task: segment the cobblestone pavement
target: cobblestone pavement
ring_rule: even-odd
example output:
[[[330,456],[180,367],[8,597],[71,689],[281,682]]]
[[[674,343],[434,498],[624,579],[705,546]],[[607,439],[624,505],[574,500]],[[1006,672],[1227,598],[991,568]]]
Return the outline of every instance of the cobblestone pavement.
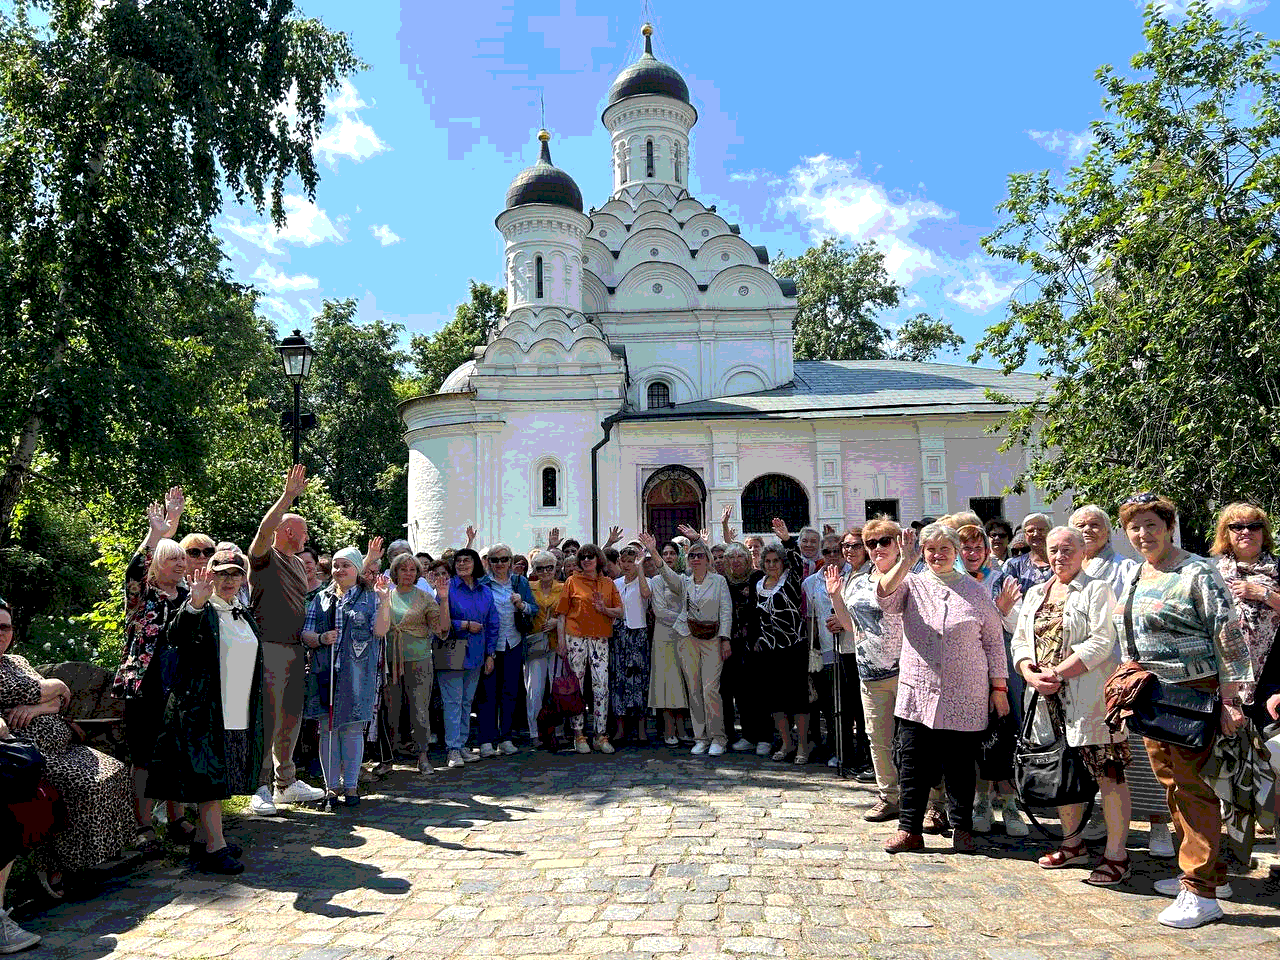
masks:
[[[1103,891],[1083,884],[1084,870],[1043,871],[1033,862],[1044,844],[995,836],[974,856],[955,856],[943,838],[928,838],[928,852],[890,857],[879,849],[892,824],[868,825],[860,817],[875,798],[869,787],[838,779],[826,767],[787,767],[751,756],[696,757],[660,748],[621,750],[615,757],[525,754],[422,777],[399,768],[358,809],[332,814],[296,810],[276,819],[248,818],[231,824],[228,834],[245,845],[243,876],[225,881],[159,862],[89,900],[64,904],[22,922],[46,938],[31,960],[164,957],[296,960],[371,960],[375,958],[590,957],[848,957],[1013,960],[1224,956],[1280,957],[1280,882],[1268,879],[1267,865],[1233,881],[1236,894],[1224,921],[1193,931],[1168,931],[1153,920],[1168,901],[1154,894],[1153,880],[1170,874],[1171,864],[1134,852],[1135,878],[1124,888]]]

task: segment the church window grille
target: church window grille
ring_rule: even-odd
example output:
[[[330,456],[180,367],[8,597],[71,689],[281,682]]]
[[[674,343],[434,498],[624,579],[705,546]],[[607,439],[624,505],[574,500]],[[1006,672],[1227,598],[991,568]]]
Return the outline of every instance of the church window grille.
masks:
[[[655,380],[649,384],[647,392],[648,409],[656,409],[671,406],[670,387],[665,381]]]
[[[535,295],[538,300],[544,298],[544,277],[543,258],[539,255],[535,260]]]
[[[558,506],[558,470],[553,466],[545,466],[541,472],[541,505],[545,508],[553,508]]]
[[[655,174],[654,159],[654,145],[652,140],[646,141],[646,177],[653,178]]]
[[[984,524],[990,520],[1003,517],[1003,499],[999,497],[975,497],[969,499],[970,509],[977,514]]]
[[[742,496],[743,532],[761,532],[771,530],[773,517],[781,518],[792,532],[797,534],[800,529],[810,523],[809,499],[802,485],[792,478],[779,474],[767,474],[757,478],[747,485]]]
[[[865,519],[871,520],[885,515],[896,522],[900,520],[899,499],[867,499],[865,503]]]

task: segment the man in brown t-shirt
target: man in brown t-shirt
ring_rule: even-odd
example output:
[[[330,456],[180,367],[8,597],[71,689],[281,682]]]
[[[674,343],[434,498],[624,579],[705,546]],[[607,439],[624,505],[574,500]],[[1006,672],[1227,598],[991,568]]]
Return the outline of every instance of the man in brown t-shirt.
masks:
[[[305,620],[308,580],[304,566],[295,555],[307,542],[307,524],[301,516],[286,512],[306,486],[305,467],[295,464],[286,477],[283,493],[263,519],[249,550],[251,607],[260,628],[262,641],[264,746],[259,788],[251,799],[249,808],[259,815],[276,815],[276,804],[311,802],[324,797],[324,791],[298,780],[292,758],[299,734],[305,694],[305,652],[300,634]]]

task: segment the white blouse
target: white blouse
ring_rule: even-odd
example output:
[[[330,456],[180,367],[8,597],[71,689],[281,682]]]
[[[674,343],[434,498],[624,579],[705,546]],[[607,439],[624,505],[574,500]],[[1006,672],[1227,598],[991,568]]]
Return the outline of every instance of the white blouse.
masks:
[[[249,714],[253,675],[257,662],[258,640],[248,622],[249,611],[245,608],[239,607],[242,612],[238,617],[233,615],[231,606],[215,595],[208,600],[219,616],[220,664],[220,675],[224,728],[228,730],[245,730],[249,728]]]
[[[624,617],[624,625],[629,629],[643,629],[647,627],[646,610],[649,601],[642,597],[640,591],[640,576],[627,585],[626,577],[620,577],[613,580],[623,601]]]

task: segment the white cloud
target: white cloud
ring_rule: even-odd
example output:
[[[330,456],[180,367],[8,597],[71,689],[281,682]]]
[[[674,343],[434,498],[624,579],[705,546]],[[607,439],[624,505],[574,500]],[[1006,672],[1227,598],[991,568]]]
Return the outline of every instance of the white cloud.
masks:
[[[286,300],[277,296],[262,297],[258,302],[264,313],[270,318],[280,321],[285,325],[294,326],[302,326],[302,317],[298,310]]]
[[[1208,0],[1208,6],[1211,13],[1222,13],[1230,15],[1239,15],[1255,13],[1265,9],[1268,4],[1268,0]],[[1166,16],[1185,16],[1191,0],[1162,0],[1163,11]],[[1147,0],[1134,0],[1136,6],[1145,10]]]
[[[966,262],[953,264],[949,271],[954,276],[943,286],[943,293],[948,299],[972,313],[983,314],[1008,298],[1016,287],[1017,283],[998,280],[979,258],[971,257]]]
[[[382,246],[390,245],[399,242],[402,238],[393,232],[388,224],[382,224],[380,225],[370,225],[369,229],[374,237],[380,240]]]
[[[355,87],[349,80],[343,79],[336,96],[326,101],[326,115],[335,118],[335,122],[324,131],[316,144],[316,152],[330,167],[335,167],[340,159],[345,158],[358,163],[389,149],[369,124],[361,118],[358,111],[370,105],[361,100]]]
[[[1078,133],[1063,129],[1048,131],[1029,129],[1025,131],[1032,141],[1045,150],[1062,156],[1073,163],[1081,159],[1093,145],[1094,141],[1092,132],[1088,130]]]
[[[325,212],[313,203],[298,195],[286,195],[283,200],[287,221],[283,230],[278,230],[269,222],[262,223],[244,222],[235,217],[228,216],[222,225],[228,231],[269,253],[279,254],[284,252],[280,243],[294,243],[310,246],[326,242],[345,243],[345,237],[337,228]]]
[[[303,274],[292,276],[287,275],[264,260],[259,265],[252,275],[253,279],[260,280],[270,289],[275,292],[296,291],[318,288],[319,284],[316,278]]]
[[[954,219],[955,213],[929,201],[908,196],[892,197],[884,187],[864,177],[856,163],[823,155],[808,158],[789,172],[783,197],[777,202],[783,210],[796,213],[810,228],[812,238],[816,241],[833,234],[853,242],[874,240],[885,254],[885,267],[897,282],[906,286],[922,274],[938,272],[940,265],[935,255],[911,237],[917,226],[925,222]]]

